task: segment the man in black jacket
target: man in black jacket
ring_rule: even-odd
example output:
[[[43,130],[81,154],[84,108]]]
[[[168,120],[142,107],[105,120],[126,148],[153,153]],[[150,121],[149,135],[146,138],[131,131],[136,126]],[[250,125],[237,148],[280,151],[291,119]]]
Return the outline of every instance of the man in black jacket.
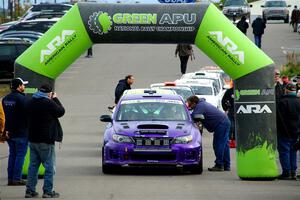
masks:
[[[233,87],[231,88],[226,90],[222,99],[222,107],[226,114],[227,114],[228,118],[229,119],[231,123],[230,129],[230,133],[229,140],[230,138],[230,143],[229,143],[231,148],[235,148],[236,147],[235,138],[235,127],[234,110],[234,89]]]
[[[296,179],[297,163],[297,150],[295,149],[295,145],[300,134],[300,102],[296,95],[296,86],[290,83],[285,86],[285,95],[281,99],[278,105],[277,115],[278,119],[278,125],[277,129],[278,137],[278,149],[280,161],[282,168],[282,174],[277,178],[284,180],[292,180]]]
[[[22,169],[28,145],[28,132],[26,110],[26,98],[24,93],[25,89],[25,85],[29,82],[24,81],[20,78],[16,78],[11,81],[11,93],[3,98],[2,103],[6,119],[5,124],[5,129],[8,133],[9,138],[7,141],[9,148],[9,155],[7,173],[8,171],[8,185],[24,185],[27,183],[21,179],[22,173]]]
[[[247,34],[247,30],[249,27],[249,25],[247,21],[246,22],[246,17],[244,16],[243,15],[241,19],[237,24],[237,28],[246,35]]]
[[[256,45],[260,48],[261,48],[261,40],[263,33],[264,35],[264,30],[266,27],[265,21],[259,16],[253,21],[252,25],[253,31],[255,42]]]
[[[62,117],[65,113],[65,109],[57,98],[56,93],[52,92],[52,88],[49,84],[45,84],[40,87],[38,92],[34,93],[32,98],[28,104],[29,132],[30,161],[29,165],[28,174],[28,181],[26,187],[26,191],[25,198],[30,198],[38,196],[38,193],[36,191],[36,186],[38,179],[38,170],[41,162],[45,168],[43,191],[43,198],[56,198],[60,195],[53,190],[53,181],[55,157],[55,141],[62,141],[62,130],[58,118]]]
[[[124,91],[127,90],[131,89],[131,85],[133,84],[135,79],[134,79],[133,75],[127,75],[125,78],[125,79],[120,80],[118,84],[115,89],[115,104],[117,104],[123,94]]]

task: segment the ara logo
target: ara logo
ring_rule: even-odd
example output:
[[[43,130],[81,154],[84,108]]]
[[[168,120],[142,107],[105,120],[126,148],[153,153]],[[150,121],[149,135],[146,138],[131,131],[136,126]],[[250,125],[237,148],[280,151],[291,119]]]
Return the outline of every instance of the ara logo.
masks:
[[[263,105],[261,108],[261,105],[248,105],[244,106],[242,105],[238,108],[237,113],[238,114],[249,114],[256,113],[254,114],[267,113],[272,113],[271,109],[266,105]]]
[[[41,50],[40,58],[40,62],[43,63],[45,59],[46,56],[50,56],[51,54],[65,43],[67,37],[72,35],[76,32],[73,30],[63,30],[61,36],[57,36],[47,45],[47,49],[43,50]]]
[[[224,47],[233,55],[243,64],[244,64],[244,51],[238,51],[238,47],[231,39],[227,37],[223,37],[223,33],[220,31],[213,31],[208,33],[213,36],[216,36],[218,42]]]

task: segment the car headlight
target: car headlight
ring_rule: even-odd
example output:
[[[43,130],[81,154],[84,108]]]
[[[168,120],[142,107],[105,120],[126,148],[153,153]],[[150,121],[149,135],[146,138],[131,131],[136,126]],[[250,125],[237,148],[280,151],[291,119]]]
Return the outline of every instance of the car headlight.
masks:
[[[228,12],[228,8],[224,8],[223,11],[224,15],[225,14]]]
[[[193,136],[191,135],[187,135],[189,136],[184,136],[175,138],[173,142],[175,144],[186,144],[190,143],[193,139]]]
[[[122,143],[133,143],[133,141],[130,137],[122,135],[114,134],[113,133],[112,138],[115,142]]]

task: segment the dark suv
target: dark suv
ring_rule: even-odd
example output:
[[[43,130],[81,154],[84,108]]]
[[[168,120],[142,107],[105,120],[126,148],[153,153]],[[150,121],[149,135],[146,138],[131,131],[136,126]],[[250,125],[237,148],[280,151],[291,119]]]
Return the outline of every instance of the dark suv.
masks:
[[[18,56],[22,54],[32,43],[31,41],[17,38],[8,38],[4,39],[0,39],[0,79],[9,79],[13,78],[14,74],[14,63]]]

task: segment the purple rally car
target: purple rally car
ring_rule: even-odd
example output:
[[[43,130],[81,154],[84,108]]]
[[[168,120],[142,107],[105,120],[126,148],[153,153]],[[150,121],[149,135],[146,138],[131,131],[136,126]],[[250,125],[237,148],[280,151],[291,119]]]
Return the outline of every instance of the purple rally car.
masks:
[[[120,100],[112,116],[106,115],[101,115],[100,120],[104,122],[110,122],[107,126],[104,135],[104,140],[102,150],[102,169],[103,173],[111,173],[117,167],[144,166],[166,166],[182,168],[193,173],[201,174],[203,169],[202,156],[202,139],[199,130],[192,120],[199,121],[201,117],[197,116],[191,117],[183,99],[179,95],[171,94],[164,94],[156,93],[156,90],[146,90],[139,94],[125,94]]]

